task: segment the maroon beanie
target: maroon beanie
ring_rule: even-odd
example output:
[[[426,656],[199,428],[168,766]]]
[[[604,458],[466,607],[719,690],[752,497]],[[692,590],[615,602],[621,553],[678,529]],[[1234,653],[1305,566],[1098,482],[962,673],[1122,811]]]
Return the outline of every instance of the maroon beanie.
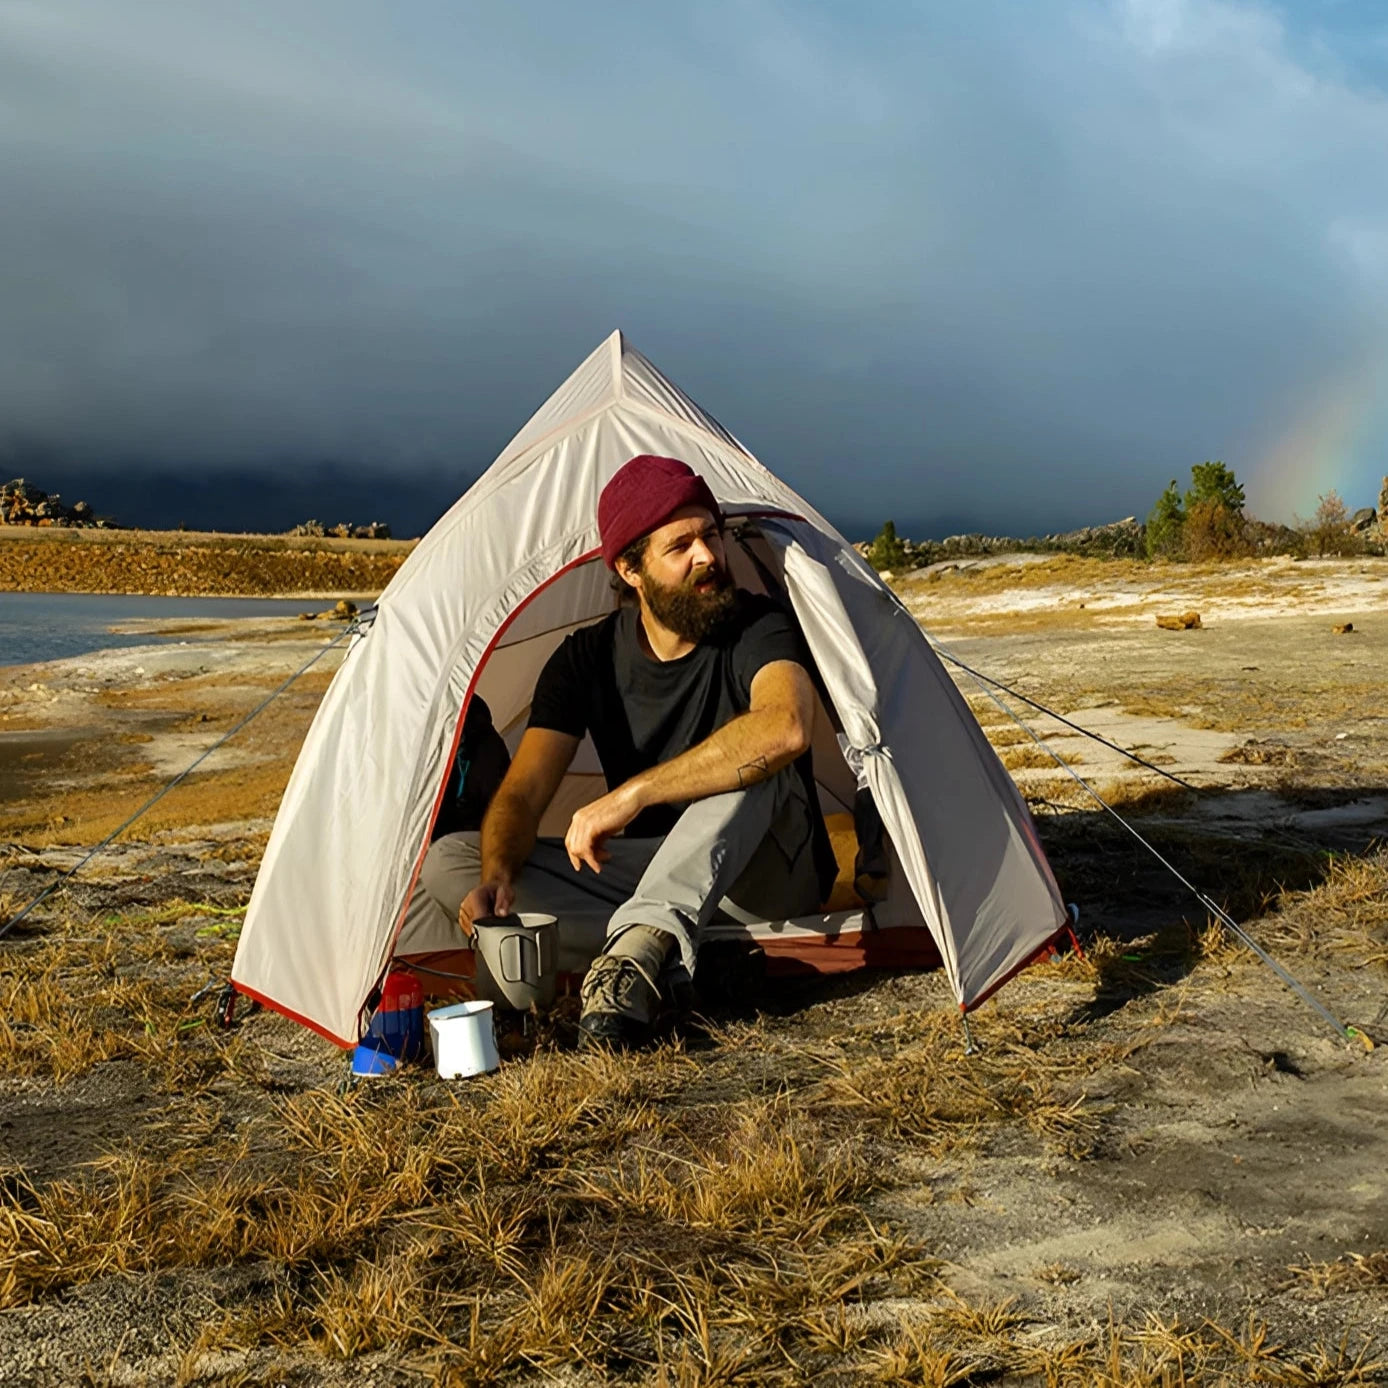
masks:
[[[598,523],[604,563],[614,570],[617,558],[634,542],[658,527],[677,511],[688,506],[704,507],[721,523],[721,511],[707,483],[682,461],[653,455],[639,455],[625,463],[602,489],[598,505]]]

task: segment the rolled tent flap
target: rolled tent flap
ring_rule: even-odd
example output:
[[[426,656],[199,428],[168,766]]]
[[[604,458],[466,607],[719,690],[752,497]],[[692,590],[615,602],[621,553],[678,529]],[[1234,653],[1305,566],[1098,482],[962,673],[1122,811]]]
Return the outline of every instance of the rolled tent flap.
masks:
[[[233,968],[235,986],[347,1046],[357,1041],[362,1008],[391,953],[425,851],[467,697],[496,654],[497,721],[507,727],[524,713],[536,655],[568,626],[600,616],[609,600],[595,566],[597,497],[606,480],[635,453],[680,456],[705,477],[723,507],[759,514],[840,725],[865,758],[866,774],[914,896],[938,946],[961,1005],[979,999],[1064,925],[1064,909],[1024,803],[914,620],[841,535],[615,332],[573,374],[414,550],[381,596],[375,623],[350,651],[321,702],[281,803],[251,899]]]
[[[788,594],[850,743],[863,754],[868,783],[961,1006],[970,1006],[1039,950],[1066,923],[1064,905],[1019,793],[915,620],[851,546],[809,524],[769,519],[762,527],[783,552]]]

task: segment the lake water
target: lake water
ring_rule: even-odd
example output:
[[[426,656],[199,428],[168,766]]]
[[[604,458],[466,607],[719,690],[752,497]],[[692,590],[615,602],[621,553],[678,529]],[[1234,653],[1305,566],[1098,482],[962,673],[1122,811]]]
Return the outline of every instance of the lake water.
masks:
[[[179,638],[163,638],[149,634],[118,634],[110,631],[112,625],[138,619],[196,619],[249,617],[271,615],[291,616],[332,605],[320,599],[173,598],[133,596],[2,592],[0,596],[0,667],[78,656],[97,650],[121,646],[146,645]]]

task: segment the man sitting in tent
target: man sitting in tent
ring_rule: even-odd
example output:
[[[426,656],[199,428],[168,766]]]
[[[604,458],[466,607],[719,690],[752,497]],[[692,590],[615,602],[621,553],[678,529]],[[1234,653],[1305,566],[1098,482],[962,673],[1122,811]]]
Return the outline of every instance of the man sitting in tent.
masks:
[[[611,907],[605,938],[583,981],[579,1042],[611,1044],[640,1039],[648,1031],[671,980],[693,974],[703,928],[719,913],[743,921],[792,918],[817,911],[834,878],[834,859],[818,804],[808,749],[816,704],[807,655],[793,620],[772,600],[734,587],[725,560],[722,514],[707,484],[681,461],[645,455],[631,459],[604,487],[597,510],[602,552],[622,601],[608,618],[570,634],[545,664],[533,695],[529,725],[478,834],[448,834],[431,847],[421,875],[426,891],[470,933],[473,921],[523,908],[555,914],[591,912],[596,898]],[[539,824],[585,735],[592,736],[609,792],[574,813],[563,841],[536,839]]]

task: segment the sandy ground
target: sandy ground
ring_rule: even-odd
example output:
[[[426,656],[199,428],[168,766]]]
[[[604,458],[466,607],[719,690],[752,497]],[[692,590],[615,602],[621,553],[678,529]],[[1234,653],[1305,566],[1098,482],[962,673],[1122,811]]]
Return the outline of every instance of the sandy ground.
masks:
[[[945,562],[893,579],[907,604],[928,626],[942,631],[978,629],[999,618],[1012,630],[1037,621],[1070,626],[1151,626],[1154,614],[1199,611],[1206,621],[1324,614],[1328,621],[1341,622],[1353,613],[1371,613],[1388,609],[1388,579],[1382,559],[1340,560],[1300,560],[1282,556],[1240,563],[1190,564],[1087,560],[1065,555],[1018,555]]]
[[[692,1056],[693,1070],[660,1100],[679,1120],[777,1094],[830,1129],[868,1135],[876,1177],[857,1199],[862,1218],[898,1231],[930,1254],[934,1290],[895,1289],[852,1301],[860,1348],[823,1361],[822,1382],[1048,1382],[1003,1352],[1101,1340],[1105,1330],[1216,1324],[1245,1343],[1257,1323],[1283,1348],[1277,1364],[1246,1355],[1232,1377],[1112,1377],[1103,1382],[1381,1383],[1388,1343],[1388,855],[1388,612],[1381,596],[1388,562],[1355,561],[1162,570],[1046,558],[907,577],[898,591],[950,654],[1144,757],[1146,770],[1002,694],[1004,704],[1202,889],[1227,906],[1339,1016],[1386,1043],[1371,1052],[1340,1039],[1243,949],[1205,931],[1206,911],[963,671],[955,676],[1030,801],[1065,894],[1079,903],[1088,961],[1067,958],[1023,973],[975,1018],[983,1054],[964,1057],[940,976],[867,976],[782,990]],[[0,894],[19,905],[326,643],[322,629],[261,621],[207,625],[180,635],[185,644],[131,648],[0,673]],[[226,968],[229,937],[186,903],[229,912],[245,902],[280,790],[334,661],[335,651],[90,869],[19,944],[41,950],[46,933],[100,937],[103,922],[184,902],[152,926],[173,949],[167,977],[186,993]],[[145,1382],[416,1382],[434,1373],[399,1345],[366,1351],[345,1365],[307,1346],[251,1338],[215,1351],[197,1337],[208,1321],[258,1294],[263,1265],[87,1276],[69,1289],[18,1299],[0,1317],[0,1380]],[[129,1140],[179,1122],[180,1094],[120,1054],[69,1073],[27,1061],[0,1063],[0,1161],[32,1187],[67,1179]],[[253,1091],[224,1087],[214,1144],[284,1101],[338,1081],[340,1056],[289,1022],[261,1012],[237,1029],[271,1079]],[[927,1321],[944,1290],[973,1309],[1011,1305],[960,1379],[881,1369],[870,1336]],[[887,1114],[880,1095],[921,1034],[946,1036],[934,1080]],[[1047,1121],[1010,1099],[1021,1074],[1045,1085]],[[967,1142],[931,1095],[971,1094]],[[598,1383],[591,1370],[563,1372],[510,1368],[516,1381]],[[1202,630],[1157,631],[1154,613],[1200,610]],[[763,1381],[708,1373],[679,1382]]]

